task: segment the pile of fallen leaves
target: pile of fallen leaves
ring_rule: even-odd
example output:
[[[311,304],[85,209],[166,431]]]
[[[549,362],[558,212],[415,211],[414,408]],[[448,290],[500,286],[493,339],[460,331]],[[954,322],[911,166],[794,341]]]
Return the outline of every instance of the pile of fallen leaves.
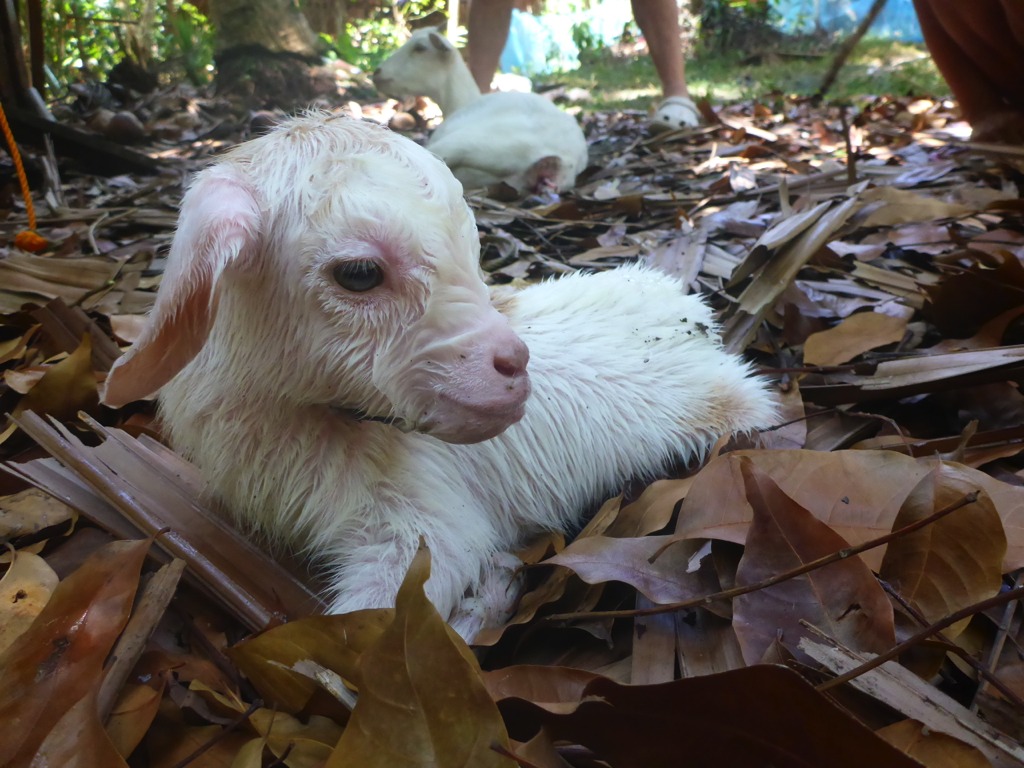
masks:
[[[220,145],[201,130],[177,148],[178,166],[156,177],[70,177],[38,199],[43,253],[0,249],[0,409],[13,417],[0,434],[0,534],[8,544],[0,590],[0,764],[82,766],[616,766],[1008,766],[1024,764],[1024,662],[1019,575],[1024,567],[1024,338],[1024,207],[1019,190],[1022,150],[970,145],[948,102],[880,98],[850,111],[781,100],[721,108],[719,122],[696,132],[647,137],[640,114],[598,114],[585,118],[593,165],[575,192],[553,201],[470,196],[481,230],[484,268],[495,283],[514,283],[640,259],[679,276],[718,307],[726,346],[745,354],[778,383],[785,423],[759,436],[719,444],[705,463],[607,501],[570,542],[549,535],[522,552],[528,587],[508,624],[483,632],[472,651],[449,630],[423,595],[430,553],[416,557],[393,609],[321,617],[313,577],[297,563],[273,563],[209,512],[196,471],[161,443],[150,403],[115,411],[98,406],[97,387],[153,300],[185,175]],[[8,195],[1,239],[10,244],[26,219],[18,201]]]

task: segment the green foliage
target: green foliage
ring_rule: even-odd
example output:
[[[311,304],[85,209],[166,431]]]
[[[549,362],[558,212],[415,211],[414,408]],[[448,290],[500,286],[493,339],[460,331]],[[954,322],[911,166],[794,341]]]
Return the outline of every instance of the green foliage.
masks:
[[[213,59],[213,37],[206,18],[192,3],[182,2],[174,13],[169,14],[165,26],[169,39],[169,53],[176,52],[180,58],[178,63],[190,81],[197,86],[209,80]]]
[[[63,88],[73,82],[102,79],[116,63],[126,56],[153,73],[173,80],[183,75],[196,84],[207,81],[212,60],[212,35],[206,18],[190,3],[173,0],[161,3],[150,0],[57,0],[44,6],[44,35],[47,65],[56,83]]]
[[[713,104],[744,99],[765,99],[771,94],[809,96],[816,92],[832,60],[833,50],[817,54],[800,50],[801,42],[784,39],[780,44],[769,46],[767,52],[759,54],[752,50],[717,53],[702,47],[695,58],[688,61],[686,71],[689,86],[695,97],[707,96]],[[950,92],[923,46],[883,40],[864,40],[858,45],[842,70],[830,94],[831,99],[857,102],[859,98],[885,94],[896,95],[944,96]],[[661,96],[661,87],[649,55],[616,57],[607,52],[585,60],[578,70],[535,78],[537,83],[586,88],[593,98],[582,105],[588,111],[612,109],[646,109]]]
[[[443,11],[445,7],[443,0],[414,0],[402,4],[399,12],[397,4],[382,5],[363,18],[347,18],[342,29],[335,37],[322,32],[321,39],[328,47],[328,55],[343,60],[368,72],[377,68],[392,52],[403,44],[408,36],[409,26],[406,20],[420,18]]]
[[[601,42],[593,32],[589,24],[585,22],[581,22],[573,25],[572,30],[572,38],[579,51],[581,56],[597,51],[601,48]]]
[[[740,47],[753,40],[762,39],[773,32],[771,25],[773,12],[771,0],[703,0],[700,15],[700,43],[704,50],[720,53]]]

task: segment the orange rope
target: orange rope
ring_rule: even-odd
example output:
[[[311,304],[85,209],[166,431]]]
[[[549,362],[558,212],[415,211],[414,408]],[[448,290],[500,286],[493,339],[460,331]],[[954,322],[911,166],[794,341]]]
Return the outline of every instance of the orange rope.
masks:
[[[11,152],[22,194],[26,204],[29,226],[30,230],[36,230],[36,220],[34,208],[30,195],[30,191],[23,163],[12,132],[1,103],[0,106],[0,125]]]
[[[6,139],[15,168],[20,187],[21,193],[25,202],[28,220],[28,230],[20,233],[15,237],[15,245],[31,252],[39,252],[46,247],[47,241],[36,233],[36,217],[29,186],[22,159],[1,103],[0,103],[0,126]]]

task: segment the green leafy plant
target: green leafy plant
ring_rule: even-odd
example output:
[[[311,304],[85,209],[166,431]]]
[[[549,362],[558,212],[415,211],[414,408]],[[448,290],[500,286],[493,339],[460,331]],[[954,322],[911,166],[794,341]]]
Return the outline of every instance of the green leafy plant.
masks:
[[[122,58],[127,57],[147,70],[171,80],[183,75],[196,84],[207,82],[212,58],[212,33],[206,17],[192,4],[185,2],[156,3],[151,0],[59,0],[44,6],[44,38],[51,97],[60,95],[58,91],[75,82],[102,79]]]
[[[735,48],[750,40],[761,39],[775,31],[770,27],[774,13],[771,0],[703,0],[700,4],[700,45],[706,51],[722,52]]]
[[[443,11],[445,6],[441,0],[416,0],[401,4],[395,3],[377,8],[363,18],[348,17],[336,35],[321,32],[321,39],[327,44],[329,54],[360,68],[364,71],[372,71],[407,39],[411,20],[421,18]]]

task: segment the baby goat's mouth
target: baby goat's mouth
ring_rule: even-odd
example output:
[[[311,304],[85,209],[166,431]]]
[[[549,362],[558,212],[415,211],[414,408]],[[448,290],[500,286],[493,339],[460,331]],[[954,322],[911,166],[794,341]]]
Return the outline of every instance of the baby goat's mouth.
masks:
[[[477,443],[494,438],[522,419],[525,414],[526,404],[530,391],[529,379],[524,376],[514,384],[510,384],[507,397],[480,399],[465,399],[446,392],[438,392],[431,405],[420,414],[416,426],[417,430],[448,443],[463,444]]]
[[[330,405],[330,411],[347,420],[357,422],[371,422],[392,426],[404,433],[416,432],[434,437],[445,442],[460,444],[478,443],[495,437],[524,417],[529,387],[528,383],[523,386],[519,397],[506,401],[476,403],[463,401],[444,393],[438,393],[431,406],[424,410],[416,421],[393,414],[386,416],[371,414],[361,410],[339,405]]]

